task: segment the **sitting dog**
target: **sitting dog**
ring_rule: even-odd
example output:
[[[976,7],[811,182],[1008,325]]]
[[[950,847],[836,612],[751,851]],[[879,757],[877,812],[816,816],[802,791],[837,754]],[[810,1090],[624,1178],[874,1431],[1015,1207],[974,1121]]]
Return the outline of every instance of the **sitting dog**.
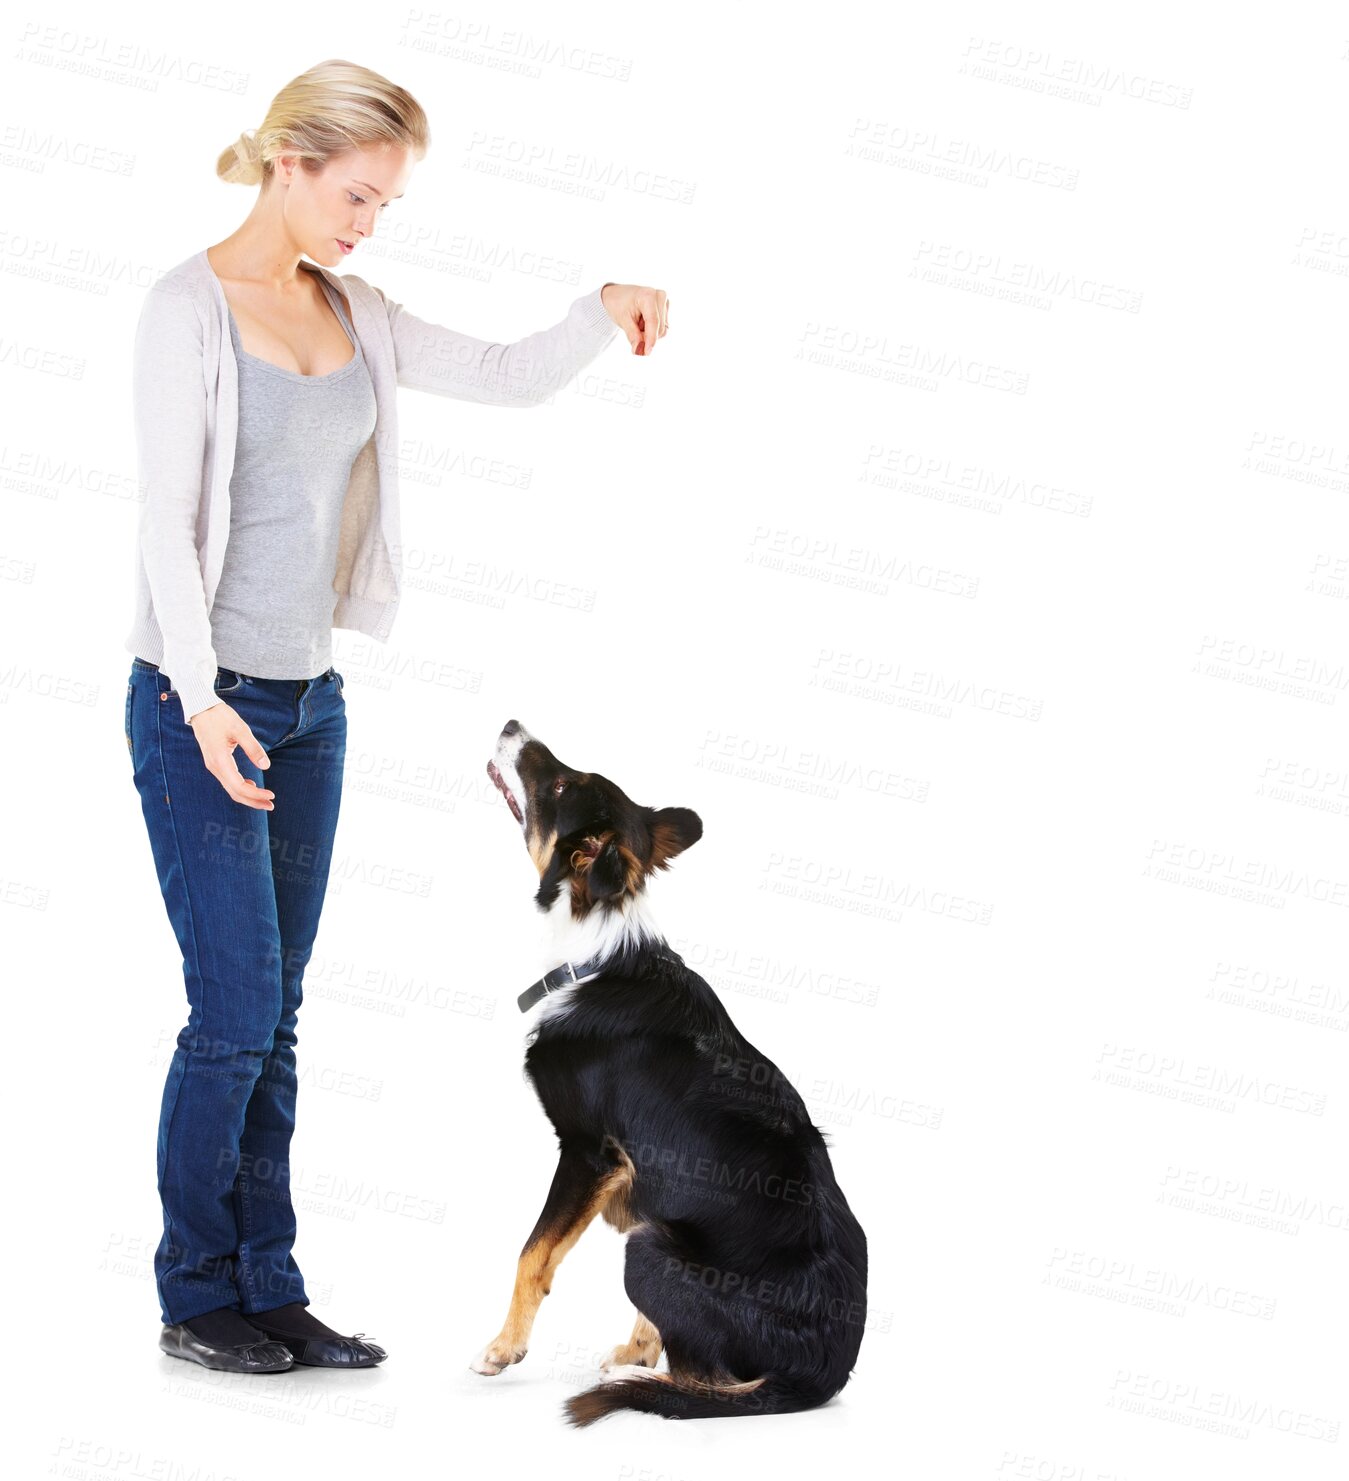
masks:
[[[535,902],[554,924],[555,967],[519,997],[521,1010],[538,1012],[526,1055],[526,1071],[557,1134],[560,1158],[542,1211],[520,1255],[511,1303],[502,1329],[471,1364],[477,1372],[492,1376],[525,1357],[533,1320],[563,1257],[597,1214],[626,1235],[625,1288],[638,1313],[631,1338],[604,1358],[601,1384],[568,1400],[566,1417],[580,1427],[626,1407],[677,1419],[781,1413],[821,1406],[845,1385],[858,1355],[865,1316],[866,1238],[835,1180],[825,1142],[791,1083],[738,1031],[711,987],[672,950],[650,920],[646,880],[701,837],[702,823],[692,810],[639,806],[604,776],[567,767],[514,719],[505,725],[487,770],[520,826],[540,879]],[[670,1371],[654,1371],[663,1346]]]

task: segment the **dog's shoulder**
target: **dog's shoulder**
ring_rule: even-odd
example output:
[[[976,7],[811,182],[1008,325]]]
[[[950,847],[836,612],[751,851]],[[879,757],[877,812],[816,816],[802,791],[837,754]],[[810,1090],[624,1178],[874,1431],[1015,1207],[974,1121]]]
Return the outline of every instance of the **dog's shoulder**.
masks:
[[[614,963],[595,979],[556,992],[544,1003],[529,1036],[531,1056],[552,1044],[583,1039],[594,1045],[645,1038],[660,1040],[682,1039],[696,1045],[719,1042],[736,1031],[712,987],[670,950],[661,951]]]

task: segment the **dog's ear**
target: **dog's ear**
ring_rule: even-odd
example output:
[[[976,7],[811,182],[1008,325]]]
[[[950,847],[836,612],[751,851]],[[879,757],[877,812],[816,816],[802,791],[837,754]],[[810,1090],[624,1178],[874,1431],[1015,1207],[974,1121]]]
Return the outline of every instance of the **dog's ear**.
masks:
[[[560,844],[554,857],[570,869],[573,890],[579,898],[587,895],[591,903],[607,903],[617,900],[640,875],[640,865],[632,852],[611,829],[596,834],[582,833]]]
[[[697,814],[689,809],[680,807],[670,807],[650,812],[647,820],[652,842],[650,869],[667,868],[671,859],[698,841],[702,837],[703,825]]]
[[[627,887],[629,879],[629,866],[632,861],[632,854],[620,844],[616,836],[611,835],[603,842],[598,851],[590,857],[588,863],[583,863],[585,884],[591,899],[596,903],[610,903],[621,897]],[[573,856],[574,866],[578,860]]]

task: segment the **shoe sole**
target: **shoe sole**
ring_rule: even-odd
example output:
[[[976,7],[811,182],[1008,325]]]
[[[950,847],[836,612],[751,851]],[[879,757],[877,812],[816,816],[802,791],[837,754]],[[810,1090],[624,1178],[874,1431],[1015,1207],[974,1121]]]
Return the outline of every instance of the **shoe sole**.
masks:
[[[300,1366],[331,1369],[362,1369],[377,1366],[385,1360],[385,1358],[372,1359],[358,1362],[340,1362],[336,1363],[308,1360],[299,1356],[294,1345],[282,1337],[273,1340],[281,1341],[292,1354],[293,1366]]]
[[[210,1370],[248,1374],[268,1374],[289,1372],[294,1362],[273,1367],[251,1366],[241,1366],[225,1361],[212,1361],[203,1357],[184,1352],[175,1347],[160,1343],[160,1350],[166,1355],[186,1361]]]

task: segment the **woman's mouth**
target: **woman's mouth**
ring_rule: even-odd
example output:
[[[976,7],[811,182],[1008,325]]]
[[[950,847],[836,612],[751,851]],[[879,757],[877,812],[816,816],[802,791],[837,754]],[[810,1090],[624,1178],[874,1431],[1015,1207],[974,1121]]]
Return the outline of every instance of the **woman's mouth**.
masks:
[[[354,243],[349,243],[341,239],[335,239],[341,251],[346,255],[354,250]]]

